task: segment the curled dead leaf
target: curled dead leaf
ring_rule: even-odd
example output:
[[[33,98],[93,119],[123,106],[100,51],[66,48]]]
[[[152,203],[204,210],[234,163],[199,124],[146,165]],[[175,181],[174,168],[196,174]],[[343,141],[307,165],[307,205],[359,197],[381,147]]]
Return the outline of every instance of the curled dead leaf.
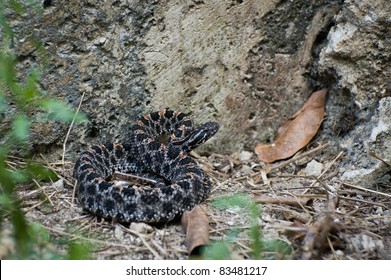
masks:
[[[207,213],[205,208],[201,206],[197,206],[190,211],[186,211],[182,216],[181,221],[182,226],[186,232],[186,247],[187,245],[189,255],[193,255],[195,251],[199,248],[201,248],[209,243],[209,220],[206,214]]]
[[[273,162],[277,160],[284,159],[293,156],[298,151],[308,144],[309,142],[317,132],[323,120],[325,112],[325,99],[328,89],[324,87],[324,89],[314,92],[298,112],[281,126],[278,130],[274,143],[270,145],[256,145],[255,152],[258,155],[259,159],[267,163]]]

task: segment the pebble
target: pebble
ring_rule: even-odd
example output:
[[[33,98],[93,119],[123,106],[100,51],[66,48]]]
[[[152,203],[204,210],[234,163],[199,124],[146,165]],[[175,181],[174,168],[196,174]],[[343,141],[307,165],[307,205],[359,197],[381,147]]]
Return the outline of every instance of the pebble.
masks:
[[[149,233],[153,231],[153,228],[149,225],[145,223],[139,222],[141,223],[136,223],[134,222],[130,224],[129,229],[135,231],[139,233]]]
[[[304,173],[309,176],[316,176],[316,177],[320,176],[324,167],[322,163],[317,162],[316,160],[311,160],[306,166]]]
[[[253,154],[251,152],[245,151],[241,151],[243,152],[240,152],[239,156],[239,160],[242,161],[246,161],[250,160]]]

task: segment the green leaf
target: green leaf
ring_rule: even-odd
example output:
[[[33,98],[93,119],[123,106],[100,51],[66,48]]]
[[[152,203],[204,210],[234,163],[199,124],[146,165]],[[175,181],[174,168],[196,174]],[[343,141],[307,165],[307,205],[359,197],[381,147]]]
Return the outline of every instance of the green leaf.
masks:
[[[0,83],[0,122],[4,119],[7,113],[8,107],[6,101],[6,99],[4,95]],[[5,131],[6,129],[4,127],[4,134],[3,133],[3,131],[1,132],[3,135],[5,135]]]
[[[37,178],[38,178],[45,181],[52,180],[56,180],[58,179],[57,174],[53,171],[46,167],[41,164],[37,163],[29,163],[27,166],[27,171],[32,177]]]
[[[224,196],[216,199],[213,201],[213,205],[215,208],[222,209],[227,209],[235,207],[244,208],[250,205],[252,202],[248,195],[240,193],[237,194]]]
[[[90,257],[90,251],[88,246],[84,244],[76,243],[72,243],[69,245],[68,252],[68,259],[73,260],[82,260],[89,259]]]
[[[47,118],[49,119],[62,121],[65,122],[70,122],[74,119],[75,122],[82,122],[87,120],[86,116],[80,112],[76,114],[76,112],[68,107],[65,103],[54,99],[49,99],[42,101],[40,105],[41,107],[42,108],[48,112]]]
[[[10,3],[10,7],[19,15],[21,15],[23,12],[23,7],[21,3],[20,2],[20,1],[11,0]]]
[[[28,227],[24,214],[19,206],[15,206],[13,210],[12,212],[11,210],[11,217],[12,223],[14,227],[14,237],[15,239],[18,252],[22,257],[27,255],[29,248],[30,235],[29,235],[28,231]]]
[[[205,259],[214,260],[224,260],[231,259],[231,253],[230,248],[228,242],[221,241],[219,242],[213,242],[210,246],[206,248],[203,254],[203,255]]]
[[[27,141],[29,137],[29,131],[30,123],[26,116],[22,115],[17,115],[13,121],[12,130],[12,134],[15,139],[15,140],[23,142]]]
[[[263,242],[264,247],[263,250],[267,252],[273,252],[269,259],[285,259],[290,257],[294,252],[293,248],[287,243],[281,240],[275,239],[271,239],[273,240],[268,240]]]
[[[10,173],[15,184],[18,183],[24,183],[29,182],[29,180],[31,176],[29,176],[28,172],[27,172],[24,170],[18,170],[16,171],[10,171]]]
[[[7,146],[6,145],[4,146],[0,146],[0,186],[4,188],[1,189],[8,195],[12,193],[14,186],[14,180],[11,171],[8,170],[7,167],[6,163],[7,155],[9,151]]]
[[[50,237],[49,233],[43,226],[43,225],[37,222],[34,222],[29,225],[28,231],[31,237],[32,236],[34,238],[37,243],[49,242],[50,241]]]
[[[0,89],[0,113],[3,112],[5,112],[7,108],[7,106],[5,102],[6,99],[2,92],[1,87]]]
[[[2,51],[0,51],[0,80],[3,80],[8,87],[11,84],[16,82],[14,82],[15,74],[15,66],[14,68],[15,63],[16,63],[14,58],[10,55]]]
[[[238,193],[236,194],[230,195],[218,198],[213,201],[213,206],[219,209],[227,209],[237,207],[242,211],[244,215],[248,216],[251,226],[249,230],[248,234],[250,238],[250,246],[252,249],[252,259],[261,259],[263,255],[263,245],[262,234],[261,229],[258,223],[258,220],[260,212],[259,206],[253,201],[249,195],[242,193]]]
[[[0,28],[1,26],[3,30],[2,31],[4,34],[4,39],[3,37],[1,41],[0,39],[0,44],[1,42],[3,46],[3,40],[4,42],[9,40],[14,37],[13,36],[14,34],[10,26],[7,22],[5,17],[1,9],[0,10]]]
[[[27,79],[24,87],[21,93],[20,100],[21,104],[26,105],[31,105],[32,101],[33,100],[38,97],[39,97],[40,93],[39,88],[38,90],[37,84],[40,78],[40,71],[37,69],[33,69],[30,73]]]
[[[12,204],[13,202],[9,196],[4,193],[0,193],[0,207],[1,205],[0,209],[3,210],[7,210],[12,209]]]

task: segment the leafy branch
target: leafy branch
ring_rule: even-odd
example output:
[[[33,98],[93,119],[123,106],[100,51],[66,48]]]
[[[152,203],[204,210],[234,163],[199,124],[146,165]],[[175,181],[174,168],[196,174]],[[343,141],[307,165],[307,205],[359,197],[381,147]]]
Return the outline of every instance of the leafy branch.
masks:
[[[39,224],[27,222],[20,201],[16,198],[15,191],[18,184],[25,183],[35,180],[56,179],[56,175],[43,165],[26,160],[27,164],[11,169],[7,162],[11,154],[17,150],[27,151],[31,133],[31,124],[48,121],[79,122],[87,120],[84,114],[77,113],[65,103],[57,99],[47,96],[40,87],[40,82],[42,70],[46,63],[44,49],[31,33],[29,36],[41,61],[39,65],[31,69],[24,79],[18,71],[18,56],[14,46],[14,39],[17,33],[10,24],[10,18],[23,16],[28,9],[40,12],[40,1],[34,0],[1,0],[0,5],[0,231],[4,226],[4,222],[6,218],[12,223],[13,235],[16,248],[14,253],[8,258],[42,258],[43,254],[37,254],[37,249],[44,243],[49,242],[49,235]],[[69,257],[78,258],[77,251],[86,256],[86,250],[73,244],[69,244]]]

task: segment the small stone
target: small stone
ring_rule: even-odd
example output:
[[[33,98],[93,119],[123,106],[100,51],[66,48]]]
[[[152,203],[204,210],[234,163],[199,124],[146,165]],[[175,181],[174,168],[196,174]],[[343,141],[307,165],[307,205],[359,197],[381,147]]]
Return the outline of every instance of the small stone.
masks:
[[[250,160],[253,154],[251,152],[245,151],[241,151],[243,152],[240,152],[239,156],[239,160],[242,161],[246,161]]]
[[[316,176],[316,177],[321,175],[323,168],[323,164],[316,161],[317,160],[311,160],[306,166],[304,173],[309,176]]]
[[[247,175],[251,173],[252,170],[250,166],[246,165],[245,166],[244,164],[240,170],[241,176]]]
[[[120,226],[116,225],[114,229],[114,234],[115,238],[120,239],[122,239],[124,234],[122,228],[121,230]]]
[[[98,45],[96,46],[102,45],[106,42],[107,38],[103,37],[101,37],[99,38],[94,41],[94,45]]]
[[[64,186],[64,179],[60,178],[60,179],[55,182],[54,182],[52,186],[57,189],[59,188],[63,188]]]
[[[135,222],[130,224],[129,229],[135,231],[139,233],[149,233],[153,231],[153,229],[150,225],[143,223],[135,223]]]

